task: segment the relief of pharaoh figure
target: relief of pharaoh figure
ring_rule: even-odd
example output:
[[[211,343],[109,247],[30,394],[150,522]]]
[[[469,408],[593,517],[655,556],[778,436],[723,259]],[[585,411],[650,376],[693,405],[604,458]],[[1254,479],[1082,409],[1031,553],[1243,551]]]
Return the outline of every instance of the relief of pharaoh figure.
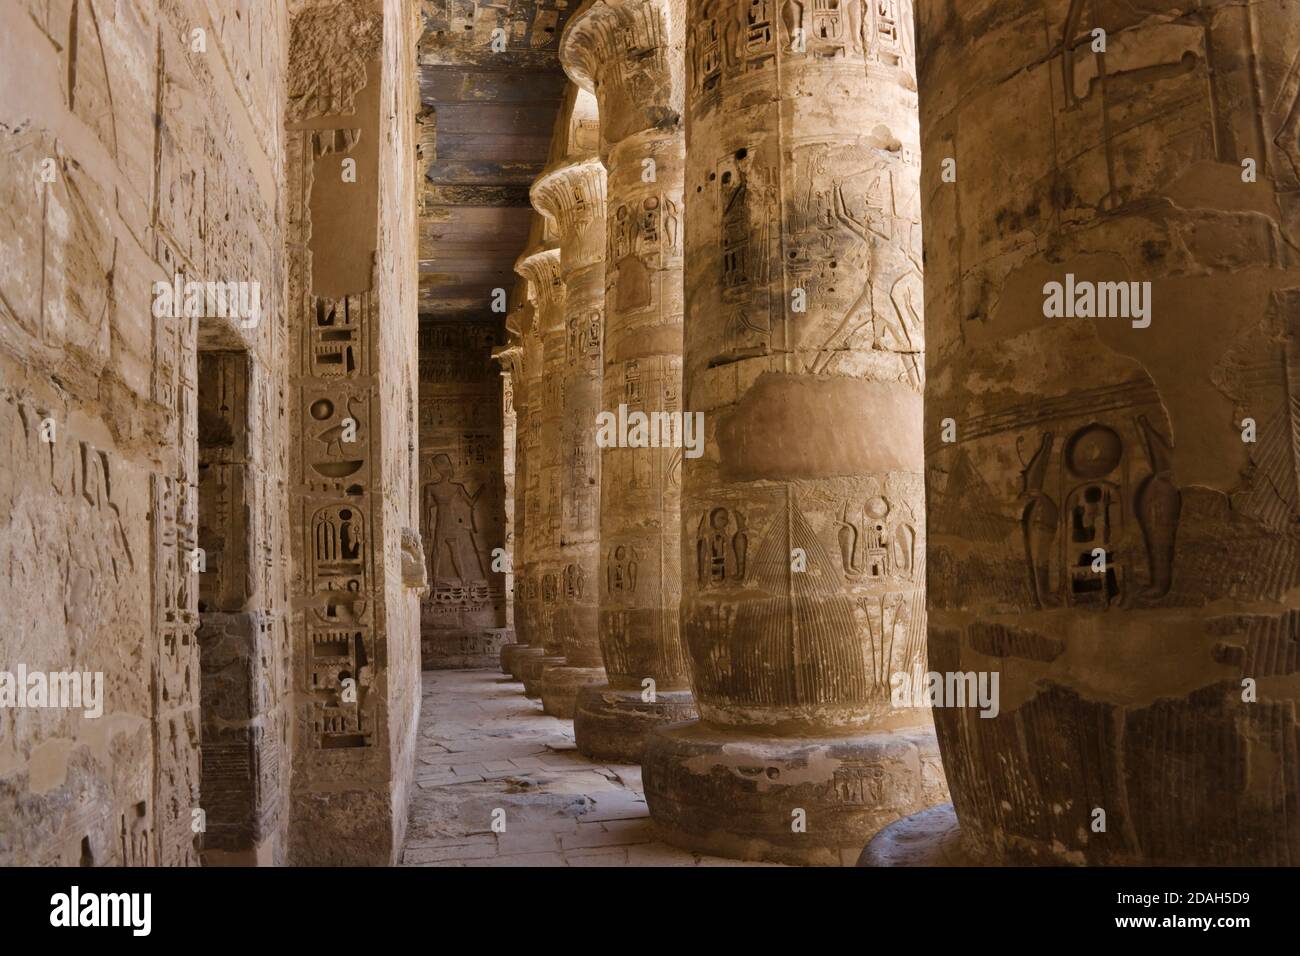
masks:
[[[448,454],[440,453],[433,457],[432,463],[438,479],[424,485],[422,506],[429,551],[430,578],[435,585],[450,579],[458,579],[460,583],[487,581],[478,540],[474,509],[481,487],[471,495],[463,483],[454,480],[454,467]]]

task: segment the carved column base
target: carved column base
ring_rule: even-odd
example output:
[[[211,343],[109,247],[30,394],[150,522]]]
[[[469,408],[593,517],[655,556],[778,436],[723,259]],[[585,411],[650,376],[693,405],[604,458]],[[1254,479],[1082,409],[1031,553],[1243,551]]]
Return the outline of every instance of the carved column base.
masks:
[[[567,664],[548,666],[542,675],[539,685],[544,714],[565,719],[574,719],[578,691],[586,685],[603,683],[606,679],[606,673],[603,667],[575,667]]]
[[[659,729],[647,737],[642,765],[646,799],[660,838],[675,846],[724,857],[808,865],[848,865],[856,861],[866,839],[894,820],[946,799],[947,794],[935,736],[926,730],[823,737],[775,737],[726,729],[695,721]]]
[[[861,867],[943,867],[988,865],[987,861],[969,852],[962,846],[961,831],[953,805],[946,803],[903,818],[885,827],[870,840],[859,857],[857,865]]]
[[[693,719],[698,716],[693,697],[689,691],[658,691],[654,703],[643,701],[641,690],[619,690],[602,683],[585,686],[579,691],[574,718],[576,743],[579,751],[592,760],[629,764],[641,763],[646,738],[657,727]]]
[[[504,645],[501,649],[499,657],[500,669],[503,674],[512,675],[512,666],[513,660],[519,651],[531,645],[520,643],[512,643]]]
[[[566,658],[562,655],[549,655],[544,653],[538,656],[525,656],[520,665],[520,678],[524,684],[524,693],[527,698],[534,699],[541,699],[540,681],[545,668],[565,664]]]
[[[520,645],[518,649],[512,653],[509,659],[509,672],[517,681],[524,681],[523,669],[526,662],[533,659],[548,656],[545,648],[540,645]]]

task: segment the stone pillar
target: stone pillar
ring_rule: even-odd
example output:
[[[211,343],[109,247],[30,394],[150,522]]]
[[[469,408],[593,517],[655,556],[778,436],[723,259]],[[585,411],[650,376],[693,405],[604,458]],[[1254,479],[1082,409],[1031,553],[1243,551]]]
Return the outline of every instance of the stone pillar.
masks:
[[[921,272],[918,131],[908,8],[888,16],[877,3],[845,2],[833,8],[734,0],[691,0],[687,22],[685,409],[705,414],[704,457],[684,460],[682,620],[701,720],[655,731],[646,743],[643,780],[660,835],[678,845],[729,856],[834,864],[857,857],[856,845],[887,823],[945,798],[929,711],[891,706],[894,676],[924,670],[924,612]]]
[[[291,20],[290,64],[291,88],[286,111],[291,343],[286,343],[290,370],[285,402],[297,434],[289,453],[293,543],[294,718],[289,862],[296,865],[390,865],[402,847],[413,775],[419,691],[419,596],[424,577],[420,547],[413,405],[416,388],[417,254],[415,239],[413,24],[406,3],[387,2],[303,7]]]
[[[528,430],[528,396],[524,379],[524,346],[519,327],[520,315],[532,324],[533,307],[528,301],[528,287],[524,284],[523,302],[516,304],[514,314],[505,322],[511,344],[493,353],[502,367],[503,394],[508,400],[510,427],[505,446],[510,492],[506,498],[508,522],[510,526],[510,627],[515,639],[500,649],[500,672],[508,675],[513,657],[528,641],[523,633],[529,625],[525,623],[524,538],[526,527],[526,486],[524,436]]]
[[[514,580],[513,602],[515,642],[504,646],[501,653],[501,670],[519,680],[520,653],[536,645],[536,654],[542,651],[533,620],[540,590],[533,578],[533,536],[528,529],[530,485],[530,463],[534,474],[531,483],[536,485],[536,457],[540,435],[540,399],[542,355],[538,311],[534,305],[530,280],[520,274],[512,298],[511,313],[506,323],[511,345],[500,353],[505,367],[509,370],[515,417],[514,442],[513,550],[512,565]],[[535,227],[541,225],[540,217],[535,217]],[[536,513],[536,502],[530,509]]]
[[[563,647],[565,661],[545,669],[539,685],[545,713],[572,719],[579,687],[605,680],[597,628],[598,613],[600,461],[595,441],[597,416],[601,408],[602,344],[604,318],[605,170],[596,156],[577,152],[552,163],[530,188],[534,207],[553,224],[559,237],[561,277],[565,287],[562,336],[563,366],[558,380],[562,394],[562,416],[559,438],[560,545],[556,600],[552,625]]]
[[[680,436],[684,134],[681,115],[684,72],[683,27],[680,9],[674,18],[666,1],[589,0],[571,18],[561,41],[560,58],[573,82],[595,94],[599,107],[602,158],[608,174],[605,274],[606,319],[602,411],[634,424],[639,416],[677,415]],[[680,629],[680,503],[682,450],[666,435],[660,447],[604,447],[601,452],[599,638],[609,681],[582,688],[574,718],[578,749],[594,759],[638,764],[645,736],[654,726],[696,717]]]
[[[522,361],[529,408],[527,430],[521,445],[526,462],[526,489],[524,503],[527,510],[523,528],[525,609],[526,627],[524,640],[532,651],[521,649],[517,660],[521,662],[529,656],[544,656],[543,593],[542,580],[538,570],[538,554],[547,535],[550,515],[546,488],[542,481],[542,430],[545,390],[543,378],[545,362],[542,307],[529,299],[529,319],[523,339],[524,347]],[[559,282],[558,251],[553,256],[553,268],[548,270],[548,298],[555,301],[552,310],[562,310],[563,285]],[[512,675],[522,680],[517,663],[512,665]]]
[[[528,295],[534,311],[533,353],[540,374],[530,392],[534,410],[536,438],[535,453],[530,453],[528,501],[534,506],[525,523],[531,540],[527,553],[531,556],[530,577],[536,588],[530,619],[532,631],[529,647],[519,650],[515,659],[516,675],[524,682],[526,697],[540,698],[539,682],[545,666],[564,663],[563,645],[555,621],[560,593],[559,583],[563,564],[561,554],[561,473],[562,379],[565,362],[565,288],[560,276],[560,249],[541,247],[521,257],[514,268],[528,283]]]
[[[496,352],[495,357],[505,365],[501,372],[503,436],[502,434],[504,530],[503,550],[509,559],[503,572],[505,587],[505,626],[513,637],[515,626],[515,588],[516,580],[513,569],[513,556],[515,551],[517,462],[516,456],[517,418],[515,402],[515,366],[521,349],[518,345],[508,346],[504,355]]]
[[[927,420],[931,667],[999,675],[1000,709],[992,720],[969,708],[936,711],[937,731],[968,861],[1180,865],[1294,864],[1300,857],[1296,710],[1300,605],[1300,407],[1300,147],[1295,72],[1300,36],[1294,3],[1225,4],[1056,5],[1019,0],[999,4],[995,22],[964,1],[919,3],[925,148],[928,366]],[[955,844],[951,811],[923,821],[933,859]],[[892,859],[874,842],[867,860]]]
[[[519,386],[516,391],[517,429],[515,570],[516,574],[516,644],[514,650],[503,654],[503,662],[508,672],[518,680],[522,678],[520,668],[525,657],[545,655],[541,634],[541,583],[536,572],[536,557],[542,524],[541,448],[543,348],[541,326],[542,309],[533,301],[532,283],[522,278],[524,304],[519,311],[518,332],[522,341],[516,367]],[[558,283],[558,262],[554,278]]]
[[[512,324],[523,310],[531,322],[532,308],[525,301],[523,307],[517,305],[514,315],[507,322],[507,330],[511,337],[510,345],[494,352],[494,358],[502,365],[503,387],[503,410],[507,424],[503,447],[507,489],[506,500],[510,572],[507,577],[510,584],[507,603],[508,623],[516,640],[502,646],[499,657],[502,672],[509,675],[512,658],[527,641],[520,632],[526,629],[525,588],[523,574],[526,497],[525,455],[522,441],[527,428],[528,410],[522,364],[524,349],[517,330]]]

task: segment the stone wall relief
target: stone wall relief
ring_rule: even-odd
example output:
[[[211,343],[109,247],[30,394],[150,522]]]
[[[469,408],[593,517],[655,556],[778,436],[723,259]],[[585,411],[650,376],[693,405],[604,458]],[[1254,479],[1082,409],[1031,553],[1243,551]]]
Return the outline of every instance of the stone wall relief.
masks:
[[[372,308],[371,294],[363,293],[338,299],[312,298],[310,315],[308,319],[307,376],[322,379],[354,379],[369,372],[365,327]]]
[[[601,309],[589,309],[580,314],[571,315],[567,322],[566,345],[565,355],[568,365],[574,365],[581,363],[592,364],[600,360],[603,324],[603,315]]]
[[[918,672],[925,659],[925,559],[919,533],[914,501],[919,500],[919,492],[904,485],[893,491],[875,478],[867,478],[855,497],[842,502],[836,535],[846,591],[856,606],[858,622],[866,629],[871,693],[878,698],[887,695],[894,672]]]
[[[422,622],[426,631],[495,625],[489,616],[505,613],[505,578],[491,569],[493,548],[507,547],[505,484],[499,477],[504,466],[503,426],[504,414],[501,374],[491,357],[502,335],[493,323],[466,321],[423,322],[419,331],[420,405],[420,529],[430,586],[422,601]],[[528,409],[519,408],[525,442],[529,427]]]
[[[616,293],[613,308],[622,315],[653,311],[658,305],[656,273],[664,267],[665,260],[680,254],[682,212],[678,203],[665,195],[650,195],[629,203],[622,203],[612,209],[607,231],[607,261]]]
[[[335,299],[310,297],[303,320],[302,360],[305,379],[299,391],[301,405],[299,451],[302,467],[302,527],[309,599],[305,612],[305,668],[307,721],[317,750],[368,748],[374,744],[373,734],[378,721],[379,700],[371,695],[375,635],[373,550],[376,546],[371,501],[371,480],[373,387],[362,382],[371,373],[370,336],[376,302],[368,291]],[[319,140],[323,131],[301,134]]]
[[[712,0],[687,40],[688,87],[693,95],[716,94],[724,76],[737,76],[764,69],[776,60],[778,41],[783,58],[847,59],[852,56],[894,68],[911,60],[910,38],[904,26],[912,19],[902,0],[751,0],[746,4],[733,4],[723,0]]]
[[[190,809],[197,805],[200,779],[198,710],[200,699],[200,671],[198,651],[198,581],[192,569],[192,556],[198,546],[198,479],[197,318],[158,322],[155,331],[163,336],[171,358],[165,381],[155,377],[155,391],[172,399],[172,447],[178,449],[172,474],[152,474],[150,494],[153,571],[153,627],[157,642],[152,675],[152,715],[154,722],[154,823],[159,865],[186,865],[197,862],[196,842],[189,830]]]
[[[904,581],[854,582],[836,573],[831,551],[822,538],[835,538],[835,521],[844,513],[842,501],[834,510],[821,491],[809,491],[816,510],[806,514],[792,486],[775,495],[749,503],[743,512],[733,504],[720,502],[702,510],[695,530],[694,593],[684,594],[684,622],[693,642],[692,651],[700,692],[759,705],[786,706],[887,699],[890,675],[924,644],[923,612],[916,608],[921,587]],[[861,563],[869,551],[864,542],[854,557]],[[900,531],[900,549],[916,543]]]
[[[318,747],[322,749],[347,749],[372,746],[375,720],[370,694],[373,688],[374,674],[367,630],[354,628],[326,629],[309,627],[309,691],[313,697],[311,723]]]
[[[488,501],[500,490],[481,476],[482,468],[471,466],[469,474],[459,471],[468,462],[462,448],[458,466],[447,453],[439,452],[425,459],[425,469],[431,478],[423,483],[421,490],[421,530],[429,573],[430,590],[425,600],[425,609],[437,626],[451,626],[461,612],[483,611],[501,606],[504,599],[504,586],[499,574],[490,570],[494,522],[486,512]],[[470,492],[471,474],[479,475],[479,486]]]
[[[697,579],[700,590],[742,587],[746,572],[749,546],[745,515],[738,510],[718,505],[710,509],[701,516],[697,528],[695,546]]]
[[[355,593],[366,593],[369,588],[367,537],[364,512],[355,504],[348,502],[317,507],[310,516],[308,524],[311,542],[311,587],[314,594],[337,590]]]
[[[640,553],[632,544],[615,544],[609,551],[606,560],[606,585],[609,595],[630,596],[636,592],[640,562]]]
[[[1172,477],[1172,446],[1143,413],[1124,421],[1116,417],[1076,427],[1059,439],[1056,430],[1044,430],[1021,474],[1021,532],[1030,588],[1035,603],[1043,609],[1064,606],[1104,610],[1113,606],[1140,606],[1163,599],[1172,587],[1174,548],[1182,497]]]
[[[771,350],[774,318],[782,312],[781,303],[772,301],[771,284],[773,247],[777,236],[779,199],[775,170],[765,165],[758,165],[750,148],[741,148],[720,160],[710,180],[716,182],[719,225],[721,300],[727,315],[726,330],[719,354],[711,362],[716,365],[765,354]]]
[[[304,485],[313,492],[359,496],[370,487],[369,440],[371,432],[369,390],[345,388],[307,388],[303,389],[307,414],[303,419],[306,433],[303,440]]]

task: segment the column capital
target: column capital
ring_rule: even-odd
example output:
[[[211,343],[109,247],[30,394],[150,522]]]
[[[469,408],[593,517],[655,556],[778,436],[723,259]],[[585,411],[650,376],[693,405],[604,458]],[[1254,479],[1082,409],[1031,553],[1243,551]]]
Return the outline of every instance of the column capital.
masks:
[[[528,294],[527,282],[523,280],[522,284],[524,292],[522,301],[518,301],[507,317],[505,324],[507,334],[512,337],[521,338],[533,330],[536,322],[536,309]]]
[[[501,365],[501,375],[512,376],[517,375],[521,367],[523,352],[522,344],[512,343],[505,346],[500,346],[492,351],[492,358]]]
[[[544,170],[529,190],[533,206],[557,228],[564,253],[563,272],[565,276],[603,257],[606,207],[606,170],[598,158],[590,156],[553,165]]]
[[[561,38],[559,56],[566,73],[575,84],[596,94],[599,105],[603,154],[612,145],[637,132],[680,124],[684,81],[680,49],[683,39],[681,4],[665,0],[587,0],[570,19]],[[680,47],[676,56],[670,48]]]
[[[564,286],[560,269],[560,252],[558,248],[548,247],[537,247],[521,256],[515,263],[514,271],[528,282],[528,298],[534,309],[532,332],[535,328],[541,314],[549,307],[562,302],[564,297]]]

